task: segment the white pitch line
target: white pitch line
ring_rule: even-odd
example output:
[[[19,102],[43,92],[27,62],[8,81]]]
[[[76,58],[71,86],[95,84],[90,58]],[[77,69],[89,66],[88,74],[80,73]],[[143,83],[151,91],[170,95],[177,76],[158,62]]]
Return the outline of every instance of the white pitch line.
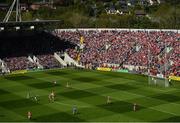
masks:
[[[151,109],[165,113],[171,114],[176,116],[180,116],[180,115],[170,112],[161,110],[158,110],[153,107],[149,107],[147,108]]]
[[[71,107],[73,107],[73,104],[69,104],[58,102],[53,102],[55,103],[68,106]],[[78,107],[84,108],[89,107],[91,106],[81,106],[75,105]]]

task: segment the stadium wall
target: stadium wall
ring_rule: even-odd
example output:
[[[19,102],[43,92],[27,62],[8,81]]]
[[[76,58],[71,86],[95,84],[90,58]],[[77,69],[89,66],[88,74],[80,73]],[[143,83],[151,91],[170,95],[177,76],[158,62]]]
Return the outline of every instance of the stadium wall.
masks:
[[[28,70],[15,70],[17,71],[13,71],[9,74],[24,74],[28,72]]]
[[[143,69],[148,68],[144,66],[140,66],[128,65],[123,65],[123,67],[130,69],[128,70],[133,70],[133,69],[137,70],[139,68]]]
[[[97,70],[100,71],[111,71],[116,72],[129,73],[129,70],[127,69],[115,69],[108,67],[98,67]]]
[[[180,77],[174,76],[169,76],[170,81],[171,80],[180,81]]]
[[[57,32],[55,31],[59,32],[64,31],[74,31],[72,32],[77,31],[82,31],[80,30],[85,31],[97,31],[101,32],[102,31],[131,31],[135,32],[140,31],[145,31],[149,32],[156,31],[162,31],[167,32],[168,31],[180,33],[180,30],[170,29],[135,29],[121,28],[75,28],[77,29],[73,28],[75,29],[71,28],[73,29],[56,29],[53,31]]]
[[[102,67],[98,67],[97,70],[102,71],[112,71],[112,68]]]

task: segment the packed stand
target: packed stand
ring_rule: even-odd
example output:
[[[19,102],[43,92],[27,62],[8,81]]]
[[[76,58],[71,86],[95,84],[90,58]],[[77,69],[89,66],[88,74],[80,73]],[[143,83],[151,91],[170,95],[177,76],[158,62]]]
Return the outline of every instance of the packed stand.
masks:
[[[44,68],[46,69],[60,67],[61,66],[59,62],[54,58],[54,55],[48,54],[46,55],[38,55],[37,57],[39,61],[38,61],[43,67]]]
[[[7,67],[11,70],[9,71],[21,70],[32,69],[37,67],[36,64],[33,63],[29,61],[27,57],[15,57],[11,58],[5,58],[2,60],[6,63]]]
[[[160,74],[168,75],[172,73],[179,76],[180,72],[180,63],[179,59],[180,51],[179,52],[180,46],[180,34],[175,32],[165,31],[167,32],[161,31],[153,31],[149,32],[143,31],[91,31],[93,30],[87,31],[80,31],[65,31],[55,32],[53,33],[61,39],[68,40],[73,43],[78,44],[79,42],[80,36],[84,36],[84,48],[82,52],[81,50],[80,61],[84,64],[91,63],[97,66],[103,66],[104,63],[116,64],[120,64],[121,66],[125,65],[142,66],[150,69],[153,75]],[[77,58],[79,52],[75,49],[68,49],[69,55],[73,58]],[[165,53],[166,49],[171,47],[171,51]],[[165,63],[169,65],[166,69],[163,67]],[[146,71],[143,68],[142,71]]]

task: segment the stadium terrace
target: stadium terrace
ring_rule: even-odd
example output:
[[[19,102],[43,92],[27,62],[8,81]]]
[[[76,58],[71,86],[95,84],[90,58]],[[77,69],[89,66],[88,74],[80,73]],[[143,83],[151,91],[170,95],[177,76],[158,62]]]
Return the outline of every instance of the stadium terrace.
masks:
[[[179,43],[180,37],[179,30],[155,30],[121,29],[57,29],[51,32],[38,31],[40,32],[32,31],[28,31],[24,33],[20,32],[1,32],[1,74],[10,73],[19,70],[45,69],[58,68],[64,66],[64,67],[73,65],[77,67],[89,69],[96,69],[99,67],[110,68],[113,70],[124,70],[142,74],[148,75],[148,69],[152,76],[161,76],[167,78],[171,75],[175,76],[179,76],[180,65],[179,56],[180,51],[179,48]],[[5,45],[9,50],[4,49]],[[8,37],[6,40],[6,35]],[[10,45],[13,43],[15,45]]]

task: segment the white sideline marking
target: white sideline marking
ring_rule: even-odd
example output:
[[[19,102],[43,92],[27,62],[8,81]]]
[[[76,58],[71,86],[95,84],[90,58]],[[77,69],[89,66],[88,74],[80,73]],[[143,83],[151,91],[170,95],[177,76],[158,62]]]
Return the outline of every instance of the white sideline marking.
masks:
[[[73,104],[69,104],[58,102],[53,102],[61,105],[67,105],[65,106],[73,107]],[[91,107],[89,106],[81,106],[75,105],[78,107],[84,108],[87,107]]]
[[[172,115],[179,116],[179,115],[171,112],[160,110],[158,110],[153,107],[149,107],[147,108],[151,109],[165,113],[172,114]]]

